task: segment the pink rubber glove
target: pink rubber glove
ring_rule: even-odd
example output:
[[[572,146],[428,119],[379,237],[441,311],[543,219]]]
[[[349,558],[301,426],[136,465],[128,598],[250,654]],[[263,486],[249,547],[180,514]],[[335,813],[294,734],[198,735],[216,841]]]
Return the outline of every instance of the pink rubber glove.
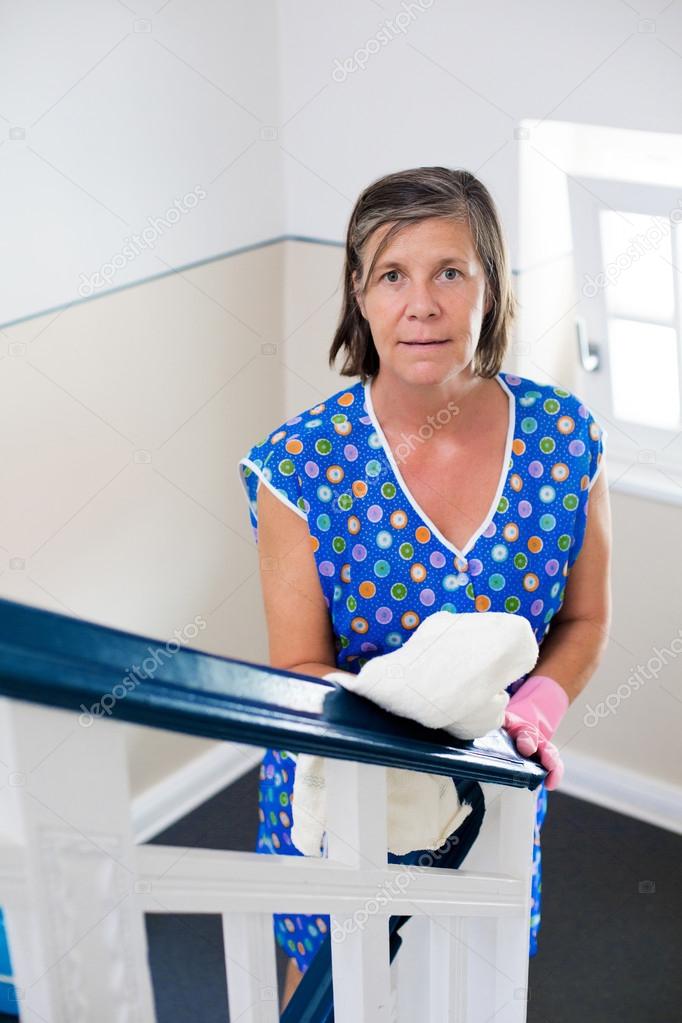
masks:
[[[504,728],[514,740],[518,751],[523,756],[530,756],[537,751],[542,765],[549,772],[544,783],[548,790],[556,789],[561,781],[564,769],[558,750],[550,741],[569,705],[569,697],[565,690],[552,677],[532,674],[510,699],[505,712]]]

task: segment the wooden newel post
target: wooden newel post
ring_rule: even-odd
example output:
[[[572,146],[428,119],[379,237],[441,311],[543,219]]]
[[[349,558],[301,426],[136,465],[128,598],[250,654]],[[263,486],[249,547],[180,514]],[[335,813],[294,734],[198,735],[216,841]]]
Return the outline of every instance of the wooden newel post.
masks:
[[[143,913],[140,909],[131,822],[125,726],[115,721],[1,697],[0,702],[0,816],[3,850],[0,874],[0,904],[4,910],[21,1019],[25,1023],[155,1023]]]

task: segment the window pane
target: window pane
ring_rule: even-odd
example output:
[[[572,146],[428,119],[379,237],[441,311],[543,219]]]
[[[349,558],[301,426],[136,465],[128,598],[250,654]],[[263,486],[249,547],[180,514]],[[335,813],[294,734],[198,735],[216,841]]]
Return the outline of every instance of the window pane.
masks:
[[[674,306],[671,234],[671,224],[667,218],[622,211],[617,212],[600,210],[600,226],[604,272],[606,277],[605,291],[607,312],[612,315],[672,323]]]
[[[611,364],[611,379],[614,413],[617,418],[661,428],[677,428],[680,424],[680,402],[676,330],[670,327],[612,318],[609,322],[609,352]]]

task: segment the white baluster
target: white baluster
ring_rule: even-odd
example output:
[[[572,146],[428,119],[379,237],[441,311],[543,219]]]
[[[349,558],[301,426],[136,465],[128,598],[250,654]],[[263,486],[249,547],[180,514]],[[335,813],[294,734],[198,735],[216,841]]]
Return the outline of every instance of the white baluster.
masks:
[[[528,995],[529,951],[532,872],[532,855],[537,793],[525,789],[505,788],[501,802],[500,823],[501,840],[500,870],[522,880],[526,894],[526,901],[521,914],[498,919],[496,923],[496,989],[497,1015],[495,1023],[526,1023]]]
[[[429,979],[429,989],[428,998],[430,1023],[441,1023],[444,1019],[451,1023],[468,1023],[467,1010],[467,967],[466,922],[462,917],[434,915],[429,920],[429,956],[428,971],[423,975]]]
[[[528,790],[483,783],[482,787],[486,804],[486,812],[480,832],[463,865],[464,870],[509,875],[522,881],[525,898],[516,912],[495,918],[487,916],[467,917],[464,922],[463,937],[467,950],[467,1023],[525,1023],[527,1011],[528,964],[533,836],[535,817],[536,793]]]
[[[347,914],[331,914],[331,941],[335,1023],[390,1023],[391,987],[387,913],[370,902],[365,906],[356,907]],[[386,767],[326,759],[328,839],[328,858],[356,868],[359,877],[373,869],[386,867],[387,858]]]
[[[428,985],[430,952],[430,918],[424,914],[412,916],[402,927],[399,932],[402,942],[392,967],[397,991],[398,1023],[412,1023],[416,1020],[428,1021],[429,991]]]
[[[273,923],[273,916],[269,913],[224,913],[222,917],[230,1019],[245,1023],[278,1023],[280,1017]]]

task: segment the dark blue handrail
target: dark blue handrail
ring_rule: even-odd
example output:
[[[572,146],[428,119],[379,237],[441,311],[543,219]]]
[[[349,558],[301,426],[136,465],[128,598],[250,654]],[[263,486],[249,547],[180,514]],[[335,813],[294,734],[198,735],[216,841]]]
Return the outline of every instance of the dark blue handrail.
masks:
[[[246,661],[215,655],[184,646],[168,649],[166,640],[143,636],[36,607],[0,598],[0,695],[77,712],[84,727],[97,715],[214,739],[409,769],[535,789],[548,773],[538,762],[520,757],[505,730],[471,741],[459,741],[440,730],[433,730],[386,712],[368,700],[317,678]]]

